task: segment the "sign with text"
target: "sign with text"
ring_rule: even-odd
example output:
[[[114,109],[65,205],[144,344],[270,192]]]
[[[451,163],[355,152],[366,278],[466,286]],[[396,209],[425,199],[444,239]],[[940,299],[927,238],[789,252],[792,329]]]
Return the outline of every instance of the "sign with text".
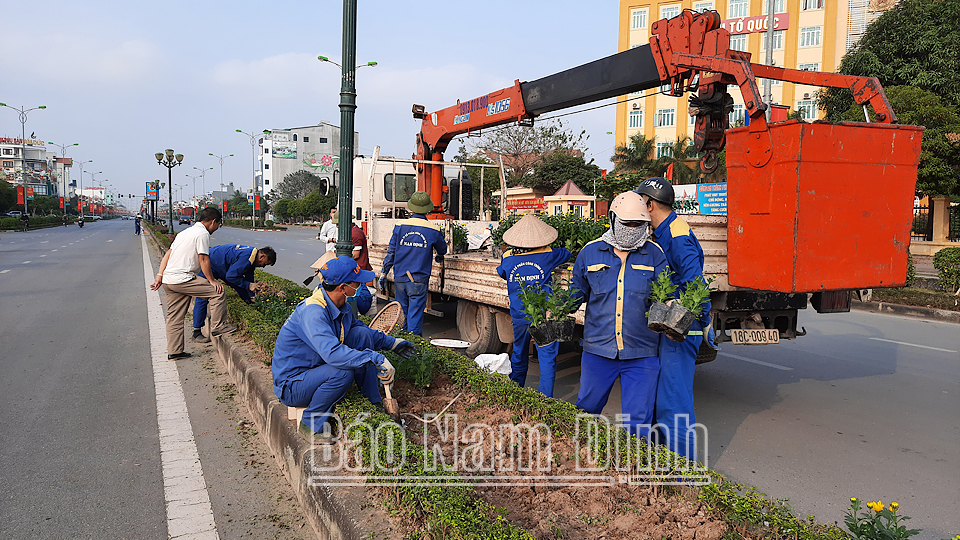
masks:
[[[541,209],[545,210],[547,207],[547,202],[542,198],[530,198],[528,199],[507,199],[506,206],[508,210],[534,209],[535,210]]]
[[[720,27],[727,30],[732,34],[740,34],[762,32],[766,31],[768,27],[768,15],[758,15],[760,16],[743,17],[723,20]],[[789,13],[780,13],[774,15],[774,30],[784,30],[789,28]]]
[[[34,188],[32,187],[27,187],[26,190],[26,196],[27,200],[34,200],[34,194],[35,196]]]
[[[158,195],[159,189],[158,185],[151,182],[146,182],[146,193],[145,200],[150,201],[157,201],[159,197]]]
[[[727,215],[727,183],[715,183],[713,184],[699,184],[697,187],[697,198],[699,205],[699,213],[705,215]]]

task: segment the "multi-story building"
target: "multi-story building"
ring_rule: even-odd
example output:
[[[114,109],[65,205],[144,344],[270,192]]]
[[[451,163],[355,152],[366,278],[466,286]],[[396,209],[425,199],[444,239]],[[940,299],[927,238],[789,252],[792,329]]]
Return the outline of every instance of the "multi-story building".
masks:
[[[330,187],[339,183],[340,155],[340,128],[322,120],[318,125],[283,129],[270,129],[259,139],[258,182],[261,186],[262,195],[266,195],[289,174],[302,170],[310,171],[325,179]],[[354,148],[359,148],[359,134],[354,132]]]
[[[56,195],[61,191],[58,187],[59,179],[64,167],[71,166],[65,163],[61,166],[59,161],[53,153],[47,151],[42,140],[27,139],[25,146],[20,137],[0,137],[0,178],[15,184],[22,184],[21,170],[24,165],[23,155],[25,150],[26,176],[26,182],[28,186],[34,188],[34,195]]]
[[[675,17],[684,9],[699,11],[716,10],[723,21],[723,27],[731,32],[731,49],[750,52],[754,63],[764,63],[768,47],[766,29],[768,6],[772,3],[775,19],[772,43],[774,65],[794,69],[830,72],[836,71],[843,56],[863,34],[867,24],[895,4],[893,0],[622,0],[620,5],[618,50],[622,51],[649,43],[651,23],[659,19]],[[688,116],[688,105],[686,96],[679,98],[661,94],[661,88],[622,96],[616,107],[616,140],[618,145],[627,144],[631,136],[641,132],[647,139],[656,138],[656,157],[665,155],[678,137],[693,137],[694,117]],[[812,120],[824,116],[816,107],[815,93],[818,87],[771,80],[772,102],[788,106],[793,111],[800,111],[804,119]],[[728,90],[735,102],[731,117],[731,125],[743,122],[744,116],[743,100],[738,87],[730,86]],[[758,79],[758,86],[763,94],[762,79]]]

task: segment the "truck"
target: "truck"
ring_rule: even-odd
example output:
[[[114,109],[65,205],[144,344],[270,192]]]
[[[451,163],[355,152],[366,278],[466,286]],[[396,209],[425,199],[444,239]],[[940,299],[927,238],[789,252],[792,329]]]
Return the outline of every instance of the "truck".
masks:
[[[371,265],[380,270],[395,221],[402,216],[402,204],[415,188],[429,193],[436,206],[428,218],[445,220],[449,238],[453,220],[463,215],[453,188],[468,184],[462,173],[450,176],[456,165],[443,161],[443,153],[453,137],[506,123],[531,125],[537,116],[561,109],[659,87],[675,97],[696,89],[690,108],[696,114],[694,144],[702,156],[700,168],[708,173],[717,167],[717,152],[727,147],[728,216],[684,216],[704,248],[706,276],[714,277],[711,318],[719,343],[772,344],[806,334],[797,324],[797,312],[811,304],[818,313],[849,312],[853,290],[901,285],[905,283],[912,208],[922,127],[898,125],[878,79],[788,69],[750,63],[750,54],[729,49],[729,32],[721,27],[719,13],[684,11],[679,16],[652,23],[650,43],[534,81],[515,84],[434,112],[415,104],[412,115],[422,122],[415,155],[409,160],[361,158],[354,175],[355,217],[367,230]],[[513,340],[506,285],[494,271],[500,260],[491,252],[449,255],[442,266],[434,265],[429,291],[457,300],[457,323],[462,339],[471,343],[467,355],[502,351]],[[765,104],[756,85],[756,76],[798,83],[851,89],[856,103],[873,108],[877,122],[809,123],[795,120],[767,122]],[[730,130],[727,112],[732,100],[726,90],[730,84],[740,87],[750,124]],[[497,224],[483,221],[457,221],[478,235]],[[502,169],[497,176],[503,187]]]
[[[195,211],[195,208],[190,206],[186,206],[180,209],[180,213],[179,224],[192,224]]]

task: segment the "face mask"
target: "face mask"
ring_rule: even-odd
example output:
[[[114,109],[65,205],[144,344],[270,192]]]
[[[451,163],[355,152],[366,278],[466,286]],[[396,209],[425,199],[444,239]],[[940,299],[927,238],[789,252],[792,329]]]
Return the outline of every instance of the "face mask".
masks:
[[[346,295],[347,298],[354,298],[358,296],[359,292],[361,286],[359,284],[355,290],[354,290],[353,294]],[[349,288],[349,285],[345,285],[345,287]]]

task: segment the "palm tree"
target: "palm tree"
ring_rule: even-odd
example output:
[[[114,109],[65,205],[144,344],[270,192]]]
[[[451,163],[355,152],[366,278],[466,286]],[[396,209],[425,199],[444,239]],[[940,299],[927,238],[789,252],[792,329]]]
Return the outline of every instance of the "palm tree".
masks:
[[[695,183],[699,175],[699,168],[690,167],[686,162],[690,160],[696,160],[696,154],[691,155],[692,149],[690,136],[683,136],[676,139],[674,143],[670,145],[669,152],[661,158],[660,166],[659,170],[662,171],[662,175],[666,175],[667,168],[672,164],[673,170],[672,184],[677,185]]]
[[[614,163],[615,167],[611,174],[619,174],[632,173],[641,176],[649,176],[660,163],[660,159],[653,158],[656,142],[656,138],[648,139],[641,133],[636,133],[630,137],[628,145],[619,145],[615,147],[614,154],[610,159]]]

